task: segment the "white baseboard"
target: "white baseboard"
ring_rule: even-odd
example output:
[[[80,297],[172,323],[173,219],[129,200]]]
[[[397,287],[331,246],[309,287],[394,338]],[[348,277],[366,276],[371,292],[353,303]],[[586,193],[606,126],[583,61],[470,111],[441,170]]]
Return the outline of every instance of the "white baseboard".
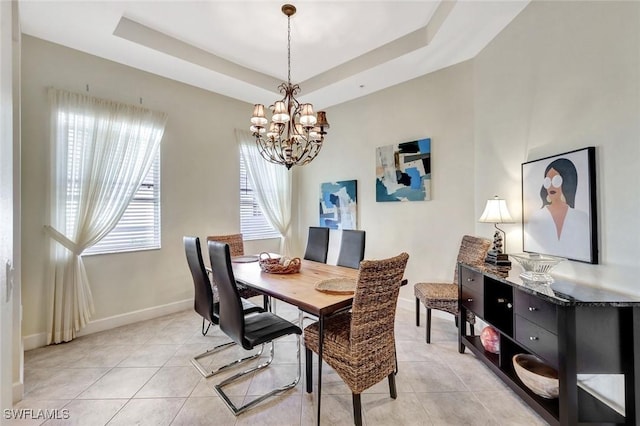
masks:
[[[398,300],[398,307],[414,312],[415,312],[415,298],[410,299],[399,297]],[[449,313],[433,309],[432,312],[432,317],[436,317],[445,318],[451,319],[453,322],[453,316]],[[421,315],[424,321],[425,315],[425,310],[424,305],[420,304]]]
[[[97,320],[89,322],[85,327],[78,332],[78,337],[112,329],[122,326],[163,316],[188,309],[193,307],[193,298],[145,309],[144,309]],[[45,346],[47,342],[47,337],[46,333],[38,333],[23,337],[23,342],[25,351]]]
[[[404,309],[411,310],[415,310],[415,299],[409,299],[401,297],[399,297],[398,300],[398,306]]]
[[[18,382],[14,382],[12,388],[12,394],[13,402],[14,404],[22,400],[24,396],[24,383]]]

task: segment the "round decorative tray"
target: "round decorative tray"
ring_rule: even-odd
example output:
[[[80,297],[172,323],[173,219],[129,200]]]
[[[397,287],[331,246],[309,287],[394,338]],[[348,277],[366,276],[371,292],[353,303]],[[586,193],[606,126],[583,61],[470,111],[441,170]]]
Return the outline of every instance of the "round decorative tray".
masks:
[[[322,292],[330,294],[352,294],[355,292],[356,284],[355,280],[350,280],[342,278],[333,278],[320,281],[315,284],[315,289]]]
[[[269,253],[264,252],[259,255],[259,265],[263,272],[275,274],[285,274],[298,273],[301,268],[301,261],[298,257],[290,259],[289,257],[272,258]]]
[[[241,256],[236,256],[231,258],[232,263],[247,263],[256,262],[259,260],[259,256],[255,255],[245,255]]]

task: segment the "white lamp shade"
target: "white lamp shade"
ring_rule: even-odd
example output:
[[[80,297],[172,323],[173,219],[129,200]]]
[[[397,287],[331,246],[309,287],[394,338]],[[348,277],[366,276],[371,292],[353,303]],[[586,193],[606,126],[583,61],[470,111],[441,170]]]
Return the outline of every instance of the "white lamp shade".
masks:
[[[282,124],[287,123],[290,119],[285,102],[281,101],[277,101],[274,105],[274,109],[272,119],[273,122]]]
[[[513,223],[515,222],[511,216],[506,205],[506,201],[495,196],[494,199],[488,200],[485,207],[484,211],[478,221],[488,223]]]
[[[317,120],[313,110],[312,104],[308,103],[301,105],[300,122],[303,126],[307,127],[311,127],[315,125]]]

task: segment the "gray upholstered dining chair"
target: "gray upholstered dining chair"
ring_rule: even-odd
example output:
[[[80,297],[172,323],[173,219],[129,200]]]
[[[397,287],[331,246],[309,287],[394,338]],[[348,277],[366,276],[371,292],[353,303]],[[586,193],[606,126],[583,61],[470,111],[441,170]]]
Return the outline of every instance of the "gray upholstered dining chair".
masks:
[[[203,260],[199,237],[185,236],[183,240],[187,261],[194,283],[194,309],[202,318],[202,336],[206,335],[213,324],[219,324],[220,320],[219,315],[219,304],[218,289],[217,285],[212,285],[209,280]],[[256,358],[256,356],[242,358],[220,367],[214,370],[206,370],[199,360],[214,354],[225,347],[235,344],[231,341],[217,346],[202,353],[195,356],[191,362],[205,378],[218,373],[236,364],[252,359]],[[263,309],[242,298],[242,309],[244,314],[249,314],[255,312],[262,312]]]
[[[265,343],[270,343],[270,356],[268,360],[260,364],[232,376],[215,385],[214,389],[236,416],[268,398],[296,386],[301,377],[300,342],[301,329],[292,323],[270,312],[260,312],[244,315],[242,308],[242,300],[239,294],[232,267],[229,245],[209,240],[208,247],[214,280],[218,284],[220,301],[220,329],[245,350],[251,350],[258,345],[264,348]],[[296,378],[290,383],[276,388],[238,407],[228,397],[222,388],[247,375],[263,369],[269,366],[273,360],[274,352],[274,340],[294,333],[297,338],[297,351],[298,369]]]
[[[343,230],[342,233],[340,248],[337,263],[338,266],[343,266],[358,269],[360,262],[364,259],[365,247],[365,241],[366,233],[362,230]]]
[[[329,238],[329,228],[319,227],[309,227],[306,251],[305,249],[304,259],[310,260],[323,263],[326,263],[328,250]]]
[[[385,260],[365,260],[361,262],[351,310],[325,319],[322,358],[319,362],[326,361],[338,374],[348,386],[352,392],[354,420],[357,426],[362,425],[361,402],[360,395],[365,390],[387,377],[391,398],[396,399],[395,373],[397,364],[394,329],[396,307],[400,286],[409,256],[406,252]],[[306,373],[306,393],[312,392],[312,352],[319,353],[319,323],[315,322],[304,329]],[[319,386],[318,393],[322,392]]]
[[[458,325],[458,270],[457,263],[462,262],[473,265],[482,265],[492,242],[487,239],[466,235],[462,239],[455,268],[453,282],[449,283],[443,283],[423,282],[414,284],[414,294],[416,298],[416,326],[420,326],[420,302],[426,307],[426,342],[430,344],[431,336],[431,310],[434,309],[450,313],[454,315],[456,325]],[[471,311],[467,311],[467,322],[469,323],[471,335],[474,334],[475,315]]]

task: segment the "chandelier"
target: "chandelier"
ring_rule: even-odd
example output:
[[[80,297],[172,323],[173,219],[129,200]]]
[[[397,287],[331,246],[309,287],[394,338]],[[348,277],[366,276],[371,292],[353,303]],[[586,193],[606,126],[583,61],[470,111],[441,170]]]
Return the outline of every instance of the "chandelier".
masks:
[[[287,50],[288,54],[288,81],[278,86],[278,90],[284,97],[269,107],[272,113],[271,122],[266,118],[264,104],[255,104],[250,127],[260,153],[264,159],[276,164],[281,164],[290,169],[295,165],[305,165],[312,161],[319,153],[329,126],[324,110],[314,113],[312,104],[308,103],[300,104],[295,97],[300,91],[299,85],[291,83],[291,36],[290,19],[296,12],[295,6],[286,3],[280,10],[287,16],[288,26],[287,30],[288,38]]]

